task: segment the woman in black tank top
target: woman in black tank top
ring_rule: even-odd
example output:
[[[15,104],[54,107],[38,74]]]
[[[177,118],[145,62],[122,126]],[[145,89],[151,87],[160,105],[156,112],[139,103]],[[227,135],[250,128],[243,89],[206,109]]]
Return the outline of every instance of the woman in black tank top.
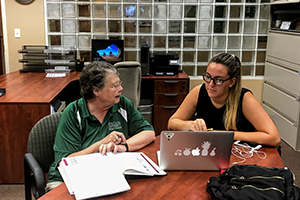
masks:
[[[241,87],[241,64],[239,59],[232,54],[221,53],[214,56],[210,61],[206,71],[203,75],[204,84],[199,85],[192,89],[176,112],[170,117],[168,124],[168,128],[172,130],[180,130],[207,131],[207,129],[234,131],[234,139],[244,141],[273,146],[278,146],[281,140],[277,128],[273,122],[257,100],[255,99],[250,90]]]

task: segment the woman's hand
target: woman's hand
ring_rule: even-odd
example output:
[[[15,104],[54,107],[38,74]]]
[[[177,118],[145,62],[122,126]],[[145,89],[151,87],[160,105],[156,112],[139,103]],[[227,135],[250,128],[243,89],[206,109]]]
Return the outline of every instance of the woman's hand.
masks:
[[[195,131],[207,131],[207,129],[205,121],[201,118],[199,119],[197,119],[191,122],[190,125],[190,130]]]
[[[103,139],[104,140],[104,144],[110,144],[108,143],[112,142],[116,144],[120,144],[118,143],[124,142],[125,144],[126,140],[126,139],[123,133],[115,131],[112,132]]]
[[[113,142],[109,142],[108,144],[101,144],[99,148],[99,153],[103,155],[105,155],[107,151],[108,152],[113,151],[114,155],[115,154],[118,152],[126,152],[126,147],[123,145],[117,144]]]
[[[104,143],[100,144],[99,149],[99,154],[100,152],[103,156],[107,152],[113,151],[114,154],[118,152],[124,152],[126,151],[126,147],[123,145],[118,145],[121,143],[125,143],[126,141],[126,139],[123,133],[115,131],[113,131],[103,139]]]

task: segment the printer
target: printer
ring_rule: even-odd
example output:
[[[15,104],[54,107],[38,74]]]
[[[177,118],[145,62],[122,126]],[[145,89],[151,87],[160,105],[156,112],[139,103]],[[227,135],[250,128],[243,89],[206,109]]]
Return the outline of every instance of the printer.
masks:
[[[172,76],[176,74],[178,74],[179,68],[179,57],[177,53],[152,53],[150,56],[150,74],[157,75],[163,75]]]

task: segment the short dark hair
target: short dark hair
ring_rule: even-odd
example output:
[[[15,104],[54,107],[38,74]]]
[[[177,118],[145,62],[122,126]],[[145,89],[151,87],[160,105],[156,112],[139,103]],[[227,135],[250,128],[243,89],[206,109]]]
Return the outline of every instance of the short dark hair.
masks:
[[[79,80],[80,86],[80,93],[83,97],[87,99],[91,99],[94,98],[93,88],[99,88],[100,90],[104,88],[106,81],[107,74],[112,73],[116,73],[119,77],[119,73],[113,65],[107,62],[103,61],[94,61],[89,65],[83,68],[82,72],[81,72]]]

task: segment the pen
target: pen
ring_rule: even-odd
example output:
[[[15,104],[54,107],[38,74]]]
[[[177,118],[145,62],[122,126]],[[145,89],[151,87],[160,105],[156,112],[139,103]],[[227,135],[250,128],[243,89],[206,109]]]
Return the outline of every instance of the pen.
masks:
[[[208,128],[207,131],[212,131],[214,129],[212,128]]]
[[[123,142],[119,143],[124,145],[126,143]],[[122,136],[118,135],[117,134],[118,138],[122,138],[120,137]]]

